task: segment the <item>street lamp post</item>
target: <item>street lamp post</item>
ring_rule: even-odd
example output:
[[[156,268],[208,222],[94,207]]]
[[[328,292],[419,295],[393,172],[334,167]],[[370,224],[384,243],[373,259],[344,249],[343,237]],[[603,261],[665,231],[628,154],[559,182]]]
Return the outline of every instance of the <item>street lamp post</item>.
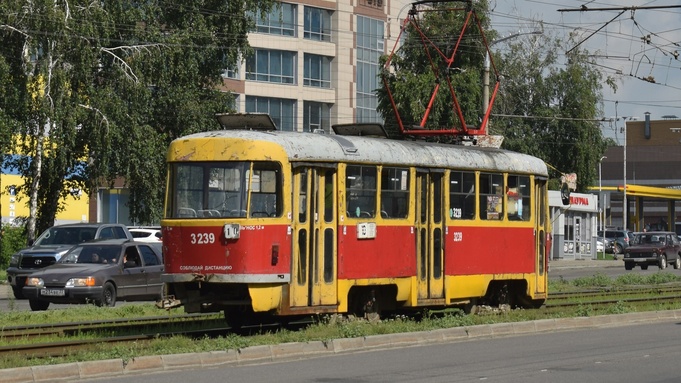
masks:
[[[605,249],[606,245],[605,238],[606,234],[605,233],[605,206],[603,202],[602,189],[602,161],[608,157],[606,156],[602,156],[599,161],[599,202],[601,206],[599,209],[599,218],[601,222],[602,241],[603,247],[604,259],[605,257]]]
[[[626,168],[627,156],[627,119],[625,116],[624,121],[624,135],[623,158],[623,183],[624,181],[623,188],[623,229],[627,231],[627,217],[628,213],[627,198],[627,172]]]

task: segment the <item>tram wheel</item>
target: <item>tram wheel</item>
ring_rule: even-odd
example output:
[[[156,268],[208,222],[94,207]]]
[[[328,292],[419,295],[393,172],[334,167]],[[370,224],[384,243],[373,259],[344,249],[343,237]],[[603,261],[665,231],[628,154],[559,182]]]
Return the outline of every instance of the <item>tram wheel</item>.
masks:
[[[245,325],[251,324],[254,318],[254,313],[251,307],[233,307],[231,308],[225,308],[224,313],[225,321],[230,328],[234,330],[239,330]]]

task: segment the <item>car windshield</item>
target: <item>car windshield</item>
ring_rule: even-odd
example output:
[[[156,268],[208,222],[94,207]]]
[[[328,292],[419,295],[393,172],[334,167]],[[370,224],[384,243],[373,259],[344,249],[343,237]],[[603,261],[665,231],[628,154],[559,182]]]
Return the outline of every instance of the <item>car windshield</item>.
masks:
[[[91,240],[95,238],[96,228],[86,227],[63,227],[55,226],[42,233],[39,238],[35,241],[34,245],[73,245]]]
[[[76,263],[81,264],[85,263],[94,264],[114,264],[119,263],[121,251],[121,246],[113,245],[99,245],[95,246],[76,246],[63,257],[60,259],[59,263]]]
[[[654,234],[639,234],[634,236],[634,244],[660,244],[665,242],[665,238],[664,235]]]

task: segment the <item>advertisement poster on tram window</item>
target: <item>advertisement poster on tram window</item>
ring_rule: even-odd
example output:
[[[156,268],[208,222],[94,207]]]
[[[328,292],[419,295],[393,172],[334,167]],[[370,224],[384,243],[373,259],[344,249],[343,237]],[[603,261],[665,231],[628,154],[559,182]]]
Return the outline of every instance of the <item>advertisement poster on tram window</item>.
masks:
[[[500,219],[502,206],[502,201],[500,196],[496,195],[487,196],[487,219],[490,220],[496,219]]]

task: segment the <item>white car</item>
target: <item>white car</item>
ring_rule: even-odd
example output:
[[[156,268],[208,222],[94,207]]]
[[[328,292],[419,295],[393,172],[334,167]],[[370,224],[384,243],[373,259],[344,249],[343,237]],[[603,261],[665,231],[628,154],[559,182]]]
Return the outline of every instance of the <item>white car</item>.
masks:
[[[604,250],[603,242],[601,240],[597,240],[596,243],[597,252],[603,252]],[[134,234],[133,235],[134,237]]]
[[[162,234],[160,229],[146,228],[128,228],[133,237],[135,241],[144,242],[162,242]]]

